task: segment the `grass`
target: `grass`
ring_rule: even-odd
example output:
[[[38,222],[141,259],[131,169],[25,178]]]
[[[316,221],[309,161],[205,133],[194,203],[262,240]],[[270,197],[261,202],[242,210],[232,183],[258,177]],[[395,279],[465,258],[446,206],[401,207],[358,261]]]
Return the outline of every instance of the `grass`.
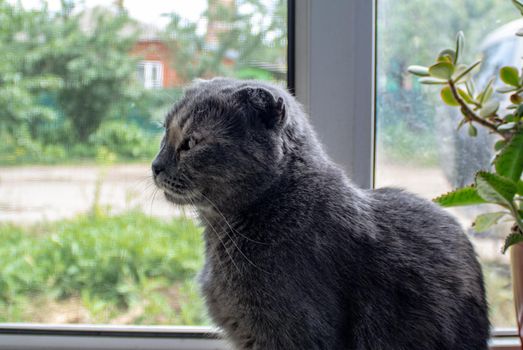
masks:
[[[92,210],[95,214],[78,216],[72,219],[28,226],[0,223],[0,322],[83,323],[139,324],[148,325],[195,325],[210,324],[194,277],[203,264],[203,247],[200,228],[190,218],[179,218],[168,221],[150,217],[139,211],[131,211],[115,216],[107,216],[103,210]],[[499,326],[511,326],[515,324],[511,282],[507,267],[499,262],[485,261],[483,267],[490,307],[492,324]]]
[[[200,228],[190,219],[176,219],[165,221],[150,217],[138,211],[132,211],[116,216],[108,216],[101,214],[79,216],[73,219],[31,226],[0,224],[0,277],[0,322],[53,322],[57,318],[71,316],[65,322],[139,324],[182,324],[191,325],[208,323],[194,279],[202,264],[203,255]]]

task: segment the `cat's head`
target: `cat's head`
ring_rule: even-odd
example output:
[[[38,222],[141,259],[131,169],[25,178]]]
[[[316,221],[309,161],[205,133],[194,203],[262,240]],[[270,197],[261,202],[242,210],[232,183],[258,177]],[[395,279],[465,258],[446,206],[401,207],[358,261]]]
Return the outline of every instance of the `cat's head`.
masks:
[[[265,84],[250,81],[246,82],[229,79],[215,79],[199,82],[187,89],[184,96],[174,107],[165,119],[165,132],[159,152],[152,164],[153,177],[157,186],[163,190],[167,199],[178,204],[192,204],[198,207],[207,207],[233,201],[241,203],[251,200],[253,196],[267,188],[278,176],[284,152],[283,137],[285,127],[288,120],[285,93],[278,88]]]

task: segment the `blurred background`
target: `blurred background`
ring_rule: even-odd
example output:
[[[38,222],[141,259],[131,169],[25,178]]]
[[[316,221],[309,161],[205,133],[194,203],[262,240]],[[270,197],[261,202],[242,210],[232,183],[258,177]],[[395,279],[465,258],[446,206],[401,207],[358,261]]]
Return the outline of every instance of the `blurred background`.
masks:
[[[194,279],[204,260],[200,232],[191,209],[176,208],[166,203],[151,181],[149,165],[158,147],[163,116],[181,96],[183,85],[199,77],[225,76],[273,81],[285,86],[287,70],[287,0],[193,0],[189,1],[89,0],[0,0],[0,241],[0,322],[18,322],[170,325],[199,325],[210,324]],[[441,106],[437,90],[421,86],[406,71],[411,64],[429,64],[440,49],[452,46],[457,31],[462,30],[466,38],[466,61],[480,57],[485,61],[476,77],[479,82],[487,81],[501,65],[519,65],[523,52],[513,33],[521,26],[510,22],[520,17],[508,0],[377,0],[376,145],[375,186],[400,186],[429,199],[471,181],[474,171],[489,167],[492,136],[481,132],[472,144],[468,135],[456,131],[458,111]],[[477,209],[453,210],[475,244],[483,264],[494,327],[515,326],[508,258],[500,253],[504,229],[478,234],[469,229]]]
[[[0,242],[0,322],[82,323],[199,325],[208,323],[194,279],[203,259],[200,233],[190,209],[183,211],[166,203],[161,193],[157,194],[150,175],[150,162],[158,149],[162,130],[160,126],[169,108],[180,98],[183,86],[194,79],[218,76],[267,80],[285,84],[287,69],[287,2],[282,0],[100,1],[20,1],[0,0]]]

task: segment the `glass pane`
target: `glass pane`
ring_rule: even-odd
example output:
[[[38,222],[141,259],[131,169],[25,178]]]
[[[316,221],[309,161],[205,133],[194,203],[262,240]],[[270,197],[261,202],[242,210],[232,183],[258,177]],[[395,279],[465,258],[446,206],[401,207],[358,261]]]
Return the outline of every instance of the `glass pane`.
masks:
[[[445,107],[440,100],[438,87],[420,85],[416,78],[406,72],[409,65],[418,64],[428,64],[433,61],[441,49],[454,46],[455,35],[460,29],[464,32],[466,39],[464,62],[472,62],[479,57],[485,61],[476,76],[477,85],[483,85],[494,75],[501,65],[519,65],[523,53],[513,33],[523,24],[511,22],[520,17],[510,1],[500,0],[471,1],[465,0],[442,1],[432,0],[378,0],[377,46],[377,101],[376,167],[375,171],[376,187],[391,186],[402,187],[429,199],[471,182],[476,170],[489,168],[492,155],[492,144],[494,137],[481,130],[475,139],[471,140],[465,127],[460,130],[456,130],[460,117],[458,108]],[[499,253],[507,227],[480,234],[470,229],[473,218],[484,208],[463,208],[450,211],[458,218],[472,240],[483,266],[491,312],[491,321],[495,327],[515,326],[515,319],[508,256]],[[497,30],[508,23],[508,28]]]
[[[136,73],[138,82],[142,84],[145,84],[145,71],[146,67],[145,62],[139,62],[137,65]]]
[[[270,80],[285,84],[287,35],[286,1],[276,0],[109,1],[93,0],[64,1],[0,0],[0,173],[0,322],[82,323],[195,325],[208,323],[195,279],[203,259],[201,230],[191,209],[172,208],[155,189],[150,174],[150,162],[158,149],[164,115],[181,95],[183,86],[195,78],[209,78],[217,75]]]

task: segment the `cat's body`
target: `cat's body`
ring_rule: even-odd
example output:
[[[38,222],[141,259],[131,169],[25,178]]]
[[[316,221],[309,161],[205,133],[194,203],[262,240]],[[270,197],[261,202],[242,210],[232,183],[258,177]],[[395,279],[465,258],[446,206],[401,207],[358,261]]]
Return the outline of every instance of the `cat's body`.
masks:
[[[205,225],[206,263],[201,275],[202,288],[211,315],[237,349],[276,350],[313,349],[396,350],[402,349],[447,350],[486,350],[489,327],[481,270],[470,243],[455,220],[432,203],[396,189],[362,190],[354,187],[339,168],[326,157],[302,111],[291,96],[281,89],[261,83],[219,79],[194,85],[168,118],[167,125],[175,124],[182,131],[178,135],[203,134],[209,146],[195,147],[183,154],[183,136],[172,142],[173,149],[168,153],[168,136],[155,163],[168,163],[168,155],[182,148],[174,169],[161,165],[166,179],[155,169],[157,182],[172,202],[195,204]],[[207,116],[193,119],[194,128],[187,127],[187,114]],[[204,123],[213,126],[206,129]]]

